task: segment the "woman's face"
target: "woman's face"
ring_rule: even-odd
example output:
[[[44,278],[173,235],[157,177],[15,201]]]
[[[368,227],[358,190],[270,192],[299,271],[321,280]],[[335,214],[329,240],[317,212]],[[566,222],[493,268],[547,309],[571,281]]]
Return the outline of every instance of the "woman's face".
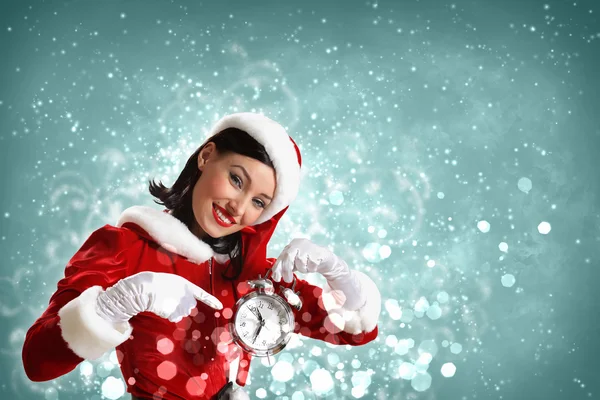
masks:
[[[255,222],[270,203],[275,191],[276,181],[274,169],[255,159],[235,153],[220,154],[214,143],[210,142],[200,152],[198,158],[198,167],[202,172],[193,189],[192,198],[192,206],[195,219],[195,225],[192,231],[197,237],[202,238],[208,235],[214,238],[222,237],[234,233]]]

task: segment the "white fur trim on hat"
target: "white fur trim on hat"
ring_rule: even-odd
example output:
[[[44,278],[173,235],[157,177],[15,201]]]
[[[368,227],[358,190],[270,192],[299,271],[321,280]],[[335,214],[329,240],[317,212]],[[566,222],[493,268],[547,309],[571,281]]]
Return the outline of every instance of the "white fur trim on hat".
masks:
[[[179,220],[168,213],[145,206],[134,206],[124,210],[115,226],[119,227],[128,222],[134,223],[143,229],[155,240],[167,250],[185,257],[193,263],[200,264],[213,257],[221,264],[230,258],[226,255],[221,255],[214,253],[211,247],[206,243],[202,241],[191,232],[184,223]]]
[[[60,309],[58,313],[60,320],[61,335],[69,347],[75,354],[84,359],[95,359],[127,340],[131,336],[132,328],[128,322],[115,324],[105,320],[96,313],[95,308],[97,296],[104,290],[99,286],[94,286],[87,289]]]
[[[328,313],[330,321],[340,329],[351,334],[367,333],[374,330],[378,321],[381,309],[381,295],[375,283],[366,275],[359,271],[354,271],[356,274],[362,286],[362,291],[367,294],[366,299],[366,303],[360,309],[353,311],[349,311],[339,306],[335,295],[333,294],[334,290],[327,284],[323,290],[323,303]]]
[[[273,200],[265,209],[257,221],[252,225],[257,225],[267,221],[290,204],[295,198],[299,190],[300,176],[300,167],[295,147],[288,134],[280,124],[261,114],[245,112],[228,115],[219,120],[212,128],[209,134],[211,136],[227,128],[237,128],[246,132],[262,145],[271,159],[275,168],[276,178],[276,188]]]

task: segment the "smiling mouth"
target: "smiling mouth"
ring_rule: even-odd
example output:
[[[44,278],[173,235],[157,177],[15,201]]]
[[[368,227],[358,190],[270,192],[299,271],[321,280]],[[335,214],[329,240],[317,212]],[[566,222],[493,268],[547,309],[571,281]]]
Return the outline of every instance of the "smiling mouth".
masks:
[[[235,223],[232,218],[227,215],[220,207],[215,204],[213,204],[213,215],[215,219],[219,224],[220,225],[224,227],[228,227],[234,225]]]

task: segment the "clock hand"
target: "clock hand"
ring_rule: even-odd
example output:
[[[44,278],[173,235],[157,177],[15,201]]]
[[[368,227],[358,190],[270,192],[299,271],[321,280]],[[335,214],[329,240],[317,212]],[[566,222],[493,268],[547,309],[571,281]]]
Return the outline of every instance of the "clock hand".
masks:
[[[260,324],[254,336],[252,343],[254,344],[263,326],[264,325]]]
[[[259,320],[260,321],[261,319],[260,314],[257,309],[256,307],[248,307],[251,311]]]

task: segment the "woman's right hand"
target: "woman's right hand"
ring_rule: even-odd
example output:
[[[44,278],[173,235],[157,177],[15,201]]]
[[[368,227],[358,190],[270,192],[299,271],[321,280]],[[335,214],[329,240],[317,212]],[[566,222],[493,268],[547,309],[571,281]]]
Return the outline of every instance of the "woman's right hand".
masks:
[[[96,312],[105,319],[114,323],[124,322],[141,312],[148,311],[174,322],[178,322],[183,318],[189,315],[199,300],[215,309],[222,309],[223,305],[218,299],[184,278],[175,274],[150,272],[141,272],[121,280],[98,296],[96,304]]]

